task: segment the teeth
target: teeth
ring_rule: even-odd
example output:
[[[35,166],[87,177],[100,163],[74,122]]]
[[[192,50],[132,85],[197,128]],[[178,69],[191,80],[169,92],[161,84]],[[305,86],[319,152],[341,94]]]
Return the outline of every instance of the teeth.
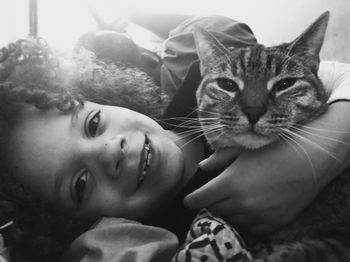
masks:
[[[140,177],[139,176],[138,184],[140,184],[144,179],[147,173],[147,170],[151,162],[152,157],[151,148],[150,150],[150,145],[147,140],[145,144],[144,157],[144,161],[142,170],[143,170]]]
[[[146,171],[143,171],[139,179],[138,183],[140,184],[144,179],[146,175]]]

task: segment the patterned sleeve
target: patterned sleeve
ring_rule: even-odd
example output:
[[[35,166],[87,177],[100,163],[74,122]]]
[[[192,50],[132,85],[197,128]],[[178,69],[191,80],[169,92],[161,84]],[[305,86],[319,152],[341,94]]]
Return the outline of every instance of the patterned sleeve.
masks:
[[[207,209],[202,209],[194,220],[188,233],[185,242],[175,255],[173,258],[172,262],[204,261],[229,261],[242,262],[249,261],[253,258],[247,249],[243,240],[235,229],[229,224],[222,219],[213,215]]]
[[[328,102],[330,104],[337,101],[350,101],[350,64],[338,62],[330,61],[321,61],[318,74],[326,89],[330,96]]]

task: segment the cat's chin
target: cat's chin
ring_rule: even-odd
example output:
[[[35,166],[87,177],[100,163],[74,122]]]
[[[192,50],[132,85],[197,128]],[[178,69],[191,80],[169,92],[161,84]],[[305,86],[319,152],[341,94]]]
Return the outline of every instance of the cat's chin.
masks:
[[[275,141],[277,138],[277,136],[267,136],[258,134],[256,133],[250,132],[248,133],[236,134],[233,139],[235,140],[236,144],[240,146],[241,147],[248,149],[257,149],[268,145]]]
[[[222,136],[221,135],[219,140],[217,137],[218,136],[208,137],[208,141],[212,148],[214,149],[218,149],[228,147],[239,147],[247,149],[257,149],[268,145],[272,143],[277,140],[278,136],[267,136],[252,132],[244,132],[246,133],[235,134],[233,135],[230,133],[226,135]],[[214,137],[217,139],[210,139]]]

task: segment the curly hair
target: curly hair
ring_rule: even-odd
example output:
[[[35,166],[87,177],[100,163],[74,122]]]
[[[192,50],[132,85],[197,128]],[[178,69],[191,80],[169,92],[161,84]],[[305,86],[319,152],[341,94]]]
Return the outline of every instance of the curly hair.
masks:
[[[64,112],[73,111],[86,101],[109,105],[122,106],[155,118],[161,115],[168,102],[168,98],[147,74],[135,67],[125,64],[99,60],[91,52],[81,49],[69,55],[52,50],[47,45],[42,39],[26,39],[12,43],[0,50],[0,149],[5,148],[7,138],[11,132],[11,125],[24,104],[30,104],[42,110],[54,108]],[[0,225],[11,220],[15,223],[1,231],[5,238],[5,244],[10,247],[10,255],[14,262],[19,257],[28,261],[56,261],[69,243],[91,225],[92,221],[85,221],[72,217],[61,210],[57,210],[31,192],[14,176],[5,164],[6,153],[0,150]]]

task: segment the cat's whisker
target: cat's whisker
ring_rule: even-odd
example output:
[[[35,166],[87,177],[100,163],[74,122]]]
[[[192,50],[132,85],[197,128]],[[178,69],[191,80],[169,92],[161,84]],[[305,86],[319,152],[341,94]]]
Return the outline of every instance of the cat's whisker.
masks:
[[[200,127],[200,124],[198,123],[193,123],[177,124],[167,123],[169,126],[174,127],[174,131],[177,128],[189,129],[198,128]]]
[[[190,130],[181,131],[184,132],[191,132],[193,130],[200,130],[204,131],[208,129],[210,129],[219,125],[219,126],[223,126],[222,124],[217,121],[216,122],[210,121],[207,122],[209,123],[201,123],[203,124],[196,123],[196,125],[190,126],[188,125],[183,127],[192,127],[188,129]]]
[[[177,134],[179,135],[181,139],[193,136],[194,135],[203,132],[203,135],[208,135],[212,133],[214,133],[220,130],[225,127],[226,127],[226,125],[219,122],[216,122],[210,121],[210,123],[206,124],[201,123],[203,124],[201,126],[197,126],[195,130],[194,129],[183,131]]]
[[[201,117],[201,121],[205,120],[204,121],[206,120],[209,121],[218,120],[221,118],[217,117]]]
[[[213,123],[209,124],[201,125],[200,129],[199,127],[198,130],[199,131],[200,131],[206,134],[207,134],[214,130],[222,129],[225,126],[220,123]]]
[[[207,123],[201,123],[201,127],[204,128],[218,125],[223,126],[225,125],[223,124],[218,121],[214,122],[215,121],[211,121]]]
[[[188,128],[199,127],[200,125],[200,124],[197,119],[193,118],[195,119],[190,119],[183,121],[182,122],[178,124],[172,123],[170,123],[166,121],[159,121],[159,122],[167,124],[169,126],[171,126],[177,128]],[[178,120],[177,118],[176,120]]]
[[[211,121],[211,123],[199,125],[195,125],[191,127],[191,129],[180,132],[178,133],[189,133],[193,131],[206,131],[207,129],[211,129],[217,127],[219,124],[222,128],[222,125],[219,123],[212,123]],[[184,127],[188,127],[190,126],[186,126]]]
[[[299,154],[299,152],[295,146],[293,146],[295,145],[288,140],[292,140],[293,139],[289,138],[287,134],[283,133],[279,133],[278,136],[285,142],[292,147],[297,154]]]
[[[205,128],[203,131],[204,134],[207,135],[212,134],[210,133],[216,132],[220,130],[222,130],[223,126],[221,125],[216,125],[218,126],[213,126],[209,128]]]
[[[213,138],[213,141],[217,141],[224,133],[225,132],[220,132],[218,135]]]
[[[312,171],[312,177],[315,184],[315,186],[318,190],[319,184],[318,186],[318,181],[314,165],[311,158],[307,152],[301,144],[289,134],[289,135],[285,132],[284,133],[280,133],[281,136],[282,134],[286,141],[290,140],[291,142],[288,143],[293,147],[292,148],[298,153],[299,153],[297,149],[293,146],[292,146],[292,142],[296,145],[296,146],[302,150],[308,160],[309,163]],[[286,131],[286,130],[283,129],[283,131]]]
[[[175,141],[173,142],[176,142],[184,139],[194,137],[192,136],[197,136],[199,133],[199,138],[200,136],[204,136],[204,134],[202,132],[198,131],[199,132],[195,132],[190,134],[181,135],[178,135],[178,138],[173,140]]]
[[[201,133],[201,134],[194,137],[181,146],[181,148],[183,148],[188,144],[197,139],[203,136],[204,136],[204,133]],[[206,134],[205,132],[206,136],[208,134],[214,133],[221,129],[221,127],[218,127],[214,129],[209,130],[211,131],[206,131]]]
[[[319,149],[328,155],[342,165],[346,166],[345,165],[345,163],[339,159],[331,152],[327,150],[315,142],[310,139],[303,136],[302,135],[288,129],[282,129],[284,132],[289,134],[300,139],[309,144]]]
[[[199,122],[198,123],[202,126],[209,125],[213,124],[221,122],[220,121],[220,119],[218,118],[204,118]]]
[[[164,121],[169,120],[179,120],[179,121],[183,120],[187,120],[191,119],[195,120],[198,118],[196,117],[191,117],[192,114],[198,110],[196,108],[190,112],[185,116],[177,117],[160,118],[154,118],[155,121],[163,122],[167,123]]]
[[[208,129],[206,129],[203,133],[207,136],[213,133],[220,131],[222,131],[224,126],[217,126],[219,127],[215,127]]]
[[[292,125],[299,127],[312,130],[316,131],[325,132],[333,133],[346,134],[350,134],[350,131],[345,131],[337,130],[322,128],[317,128],[306,125],[302,125],[296,124],[295,123]]]
[[[319,118],[317,118],[317,122],[320,124],[324,124],[325,126],[329,126],[329,122],[325,120],[323,120]],[[312,122],[311,120],[310,122]]]
[[[196,118],[184,118],[180,117],[182,118],[169,118],[156,120],[158,121],[156,122],[168,124],[173,124],[168,122],[170,121],[177,121],[182,124],[182,123],[187,122],[192,122],[190,121],[197,122],[198,122],[198,119]]]
[[[222,129],[224,126],[225,128],[225,125],[217,124],[215,125],[209,126],[205,126],[203,127],[203,131],[206,135],[207,134],[213,130]]]
[[[197,137],[204,136],[204,134],[208,134],[214,132],[221,129],[223,127],[220,125],[211,125],[213,126],[209,126],[202,128],[204,127],[199,128],[196,130],[190,130],[178,133],[179,139],[182,139],[193,136],[199,133],[201,134]]]
[[[167,123],[169,122],[163,121],[159,121],[165,123],[170,126],[177,128],[188,128],[188,129],[192,128],[196,128],[200,126],[201,125],[198,120],[197,118],[188,118],[187,120],[183,121],[179,124]],[[210,123],[218,120],[218,118],[202,118],[201,120],[203,125],[206,122]],[[186,118],[172,118],[168,120],[183,120]]]
[[[197,121],[186,121],[182,123],[177,125],[174,124],[174,126],[178,127],[179,128],[195,128],[200,126],[200,123]]]
[[[214,115],[219,116],[220,114],[221,113],[210,111],[209,111],[201,109],[197,109],[196,111],[198,112]]]
[[[290,129],[293,129],[300,132],[314,136],[322,138],[326,140],[337,142],[345,145],[350,146],[350,144],[340,140],[330,137],[322,135],[315,133],[310,132],[305,130],[301,128],[299,128],[295,126],[290,126]]]
[[[179,137],[184,138],[200,133],[204,132],[203,131],[202,129],[198,129],[194,130],[189,130],[177,133],[176,133]]]
[[[194,120],[198,119],[195,117],[171,117],[167,118],[163,118],[155,119],[155,121],[161,121],[163,122],[167,120],[190,120],[190,119]]]
[[[184,133],[179,133],[177,134],[180,139],[182,139],[193,136],[198,134],[203,133],[202,130],[198,130],[196,131]]]

